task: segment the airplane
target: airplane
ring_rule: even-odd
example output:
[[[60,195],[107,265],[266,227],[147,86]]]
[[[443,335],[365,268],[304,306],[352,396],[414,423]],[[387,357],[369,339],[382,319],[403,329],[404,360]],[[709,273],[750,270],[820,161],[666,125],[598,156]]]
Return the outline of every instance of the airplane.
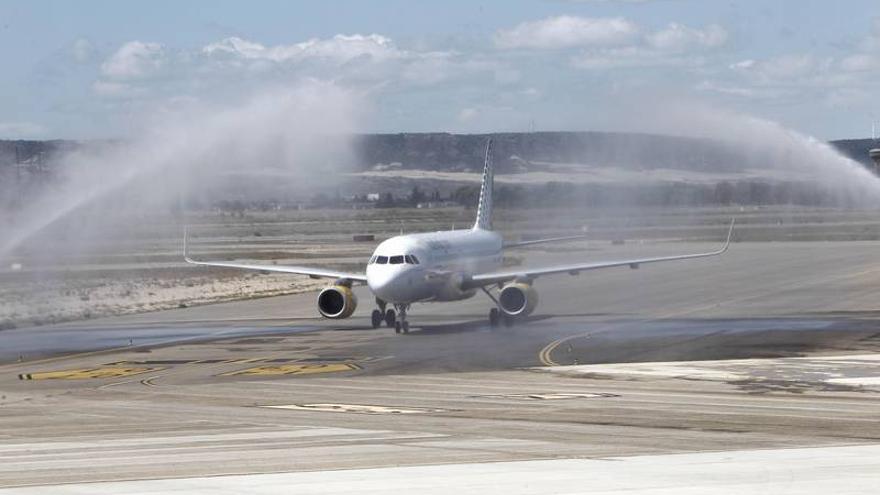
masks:
[[[375,297],[377,306],[371,313],[372,328],[378,328],[383,322],[397,333],[409,333],[408,315],[411,304],[426,302],[448,302],[469,299],[479,291],[484,292],[493,303],[488,315],[490,326],[495,327],[502,323],[509,326],[531,314],[538,304],[538,294],[534,286],[535,278],[561,274],[577,275],[584,271],[626,266],[634,269],[644,264],[709,257],[723,254],[728,250],[734,226],[732,219],[724,245],[716,251],[660,257],[570,264],[537,268],[502,268],[503,249],[545,243],[553,243],[584,237],[583,235],[507,243],[500,234],[492,230],[493,190],[494,183],[493,146],[491,138],[487,144],[476,219],[471,229],[400,235],[387,239],[378,245],[369,260],[364,273],[351,273],[312,267],[250,264],[194,260],[188,255],[186,230],[184,234],[184,259],[188,264],[294,274],[333,280],[332,284],[319,292],[317,299],[317,309],[322,316],[331,319],[350,318],[357,306],[357,299],[351,288],[355,285],[366,285]]]

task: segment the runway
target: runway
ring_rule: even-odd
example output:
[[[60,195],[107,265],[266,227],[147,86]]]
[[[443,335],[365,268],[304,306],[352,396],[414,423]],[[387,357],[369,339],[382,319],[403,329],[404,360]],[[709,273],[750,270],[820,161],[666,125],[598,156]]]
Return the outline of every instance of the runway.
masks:
[[[542,303],[528,323],[492,330],[485,321],[489,300],[479,297],[457,304],[418,305],[411,310],[412,334],[369,328],[370,299],[364,291],[355,317],[340,322],[318,319],[311,293],[37,328],[0,331],[0,459],[0,485],[8,488],[117,480],[140,480],[354,469],[473,464],[642,457],[676,454],[772,449],[785,459],[787,449],[880,445],[880,361],[872,358],[880,349],[878,320],[880,269],[875,242],[803,242],[795,243],[735,243],[726,256],[694,262],[611,270],[537,280]],[[609,257],[705,250],[713,245],[674,244],[615,246],[595,255]],[[535,250],[527,260],[539,264],[567,259],[565,254]],[[823,468],[842,472],[853,467],[843,463]]]
[[[876,445],[819,449],[787,449],[656,455],[594,459],[568,459],[382,468],[324,472],[300,472],[163,480],[134,481],[55,487],[55,493],[74,494],[85,488],[92,494],[112,494],[136,491],[143,493],[185,493],[189,484],[214,492],[233,491],[238,493],[285,494],[294,486],[298,493],[327,494],[347,492],[382,494],[397,491],[442,494],[453,492],[461,494],[503,493],[507,494],[560,493],[618,494],[622,492],[677,494],[735,493],[832,493],[847,494],[870,493],[866,488],[880,482],[878,451]],[[22,495],[41,493],[41,487],[9,490]],[[758,473],[752,477],[743,477],[743,472]]]

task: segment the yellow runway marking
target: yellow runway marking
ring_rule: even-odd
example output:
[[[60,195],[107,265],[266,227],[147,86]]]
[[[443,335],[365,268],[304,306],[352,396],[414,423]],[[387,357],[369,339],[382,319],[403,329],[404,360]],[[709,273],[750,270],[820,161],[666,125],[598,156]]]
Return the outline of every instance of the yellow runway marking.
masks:
[[[143,344],[122,346],[62,355],[27,361],[27,365],[45,364],[77,358],[114,353],[124,351],[129,351],[146,348],[154,348],[197,340],[202,340],[206,342],[217,340],[221,340],[228,329],[224,329],[219,331],[206,334],[194,335],[182,338],[174,338]],[[294,322],[299,320],[295,319],[286,321],[289,323],[278,325],[270,325],[263,328],[267,329],[274,329],[289,326]],[[21,365],[23,363],[8,363],[6,364],[0,364],[0,370]]]
[[[539,352],[538,357],[541,363],[546,366],[560,366],[560,364],[554,361],[551,355],[560,345],[578,338],[588,338],[594,333],[635,323],[642,323],[658,321],[679,317],[720,306],[721,304],[738,303],[760,298],[767,297],[767,293],[760,293],[733,299],[726,299],[689,309],[678,310],[666,313],[653,318],[646,318],[641,320],[603,326],[586,333],[568,336],[556,340],[547,345]],[[772,292],[778,292],[794,286],[800,287],[814,285],[863,276],[878,271],[878,268],[871,268],[857,272],[805,282],[801,281],[789,283],[782,286],[773,288]]]
[[[362,369],[358,365],[350,363],[330,363],[326,364],[292,364],[272,366],[261,366],[222,374],[222,376],[245,375],[259,375],[263,376],[270,375],[297,375],[338,372],[357,370]]]
[[[93,368],[66,370],[38,372],[22,374],[18,375],[20,380],[36,380],[59,379],[75,380],[80,379],[97,379],[116,378],[134,375],[160,370],[162,368],[143,368],[121,367],[104,367],[100,368]]]

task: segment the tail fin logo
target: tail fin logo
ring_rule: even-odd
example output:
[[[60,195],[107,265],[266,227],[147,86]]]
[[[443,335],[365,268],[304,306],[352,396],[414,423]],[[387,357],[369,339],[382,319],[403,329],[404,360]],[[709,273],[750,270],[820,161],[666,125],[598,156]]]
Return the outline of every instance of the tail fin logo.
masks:
[[[484,166],[476,219],[473,229],[492,230],[492,225],[493,190],[494,184],[493,141],[490,137],[487,142]]]

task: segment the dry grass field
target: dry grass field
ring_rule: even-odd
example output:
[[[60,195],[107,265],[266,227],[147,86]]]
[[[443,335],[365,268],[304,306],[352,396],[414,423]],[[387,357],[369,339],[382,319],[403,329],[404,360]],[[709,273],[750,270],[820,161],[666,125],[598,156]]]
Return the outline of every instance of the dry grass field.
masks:
[[[185,265],[182,259],[182,219],[155,218],[121,234],[88,240],[70,249],[25,248],[0,266],[0,328],[46,324],[63,321],[149,311],[232,300],[312,291],[327,282],[283,274],[268,274]],[[569,251],[584,258],[613,259],[616,242],[667,242],[717,239],[731,216],[738,217],[737,242],[757,242],[813,240],[871,240],[880,238],[880,212],[782,207],[731,207],[695,209],[573,211],[554,209],[496,211],[496,228],[511,239],[549,237],[587,230],[588,238],[584,241],[524,249],[508,253],[507,264],[519,264],[532,250]],[[186,218],[190,234],[190,251],[194,257],[217,260],[253,260],[281,264],[304,264],[360,271],[377,242],[399,233],[470,227],[473,212],[464,208],[413,209],[319,210],[249,212],[236,216],[213,213],[190,213]],[[375,242],[353,242],[354,234],[373,234]]]

